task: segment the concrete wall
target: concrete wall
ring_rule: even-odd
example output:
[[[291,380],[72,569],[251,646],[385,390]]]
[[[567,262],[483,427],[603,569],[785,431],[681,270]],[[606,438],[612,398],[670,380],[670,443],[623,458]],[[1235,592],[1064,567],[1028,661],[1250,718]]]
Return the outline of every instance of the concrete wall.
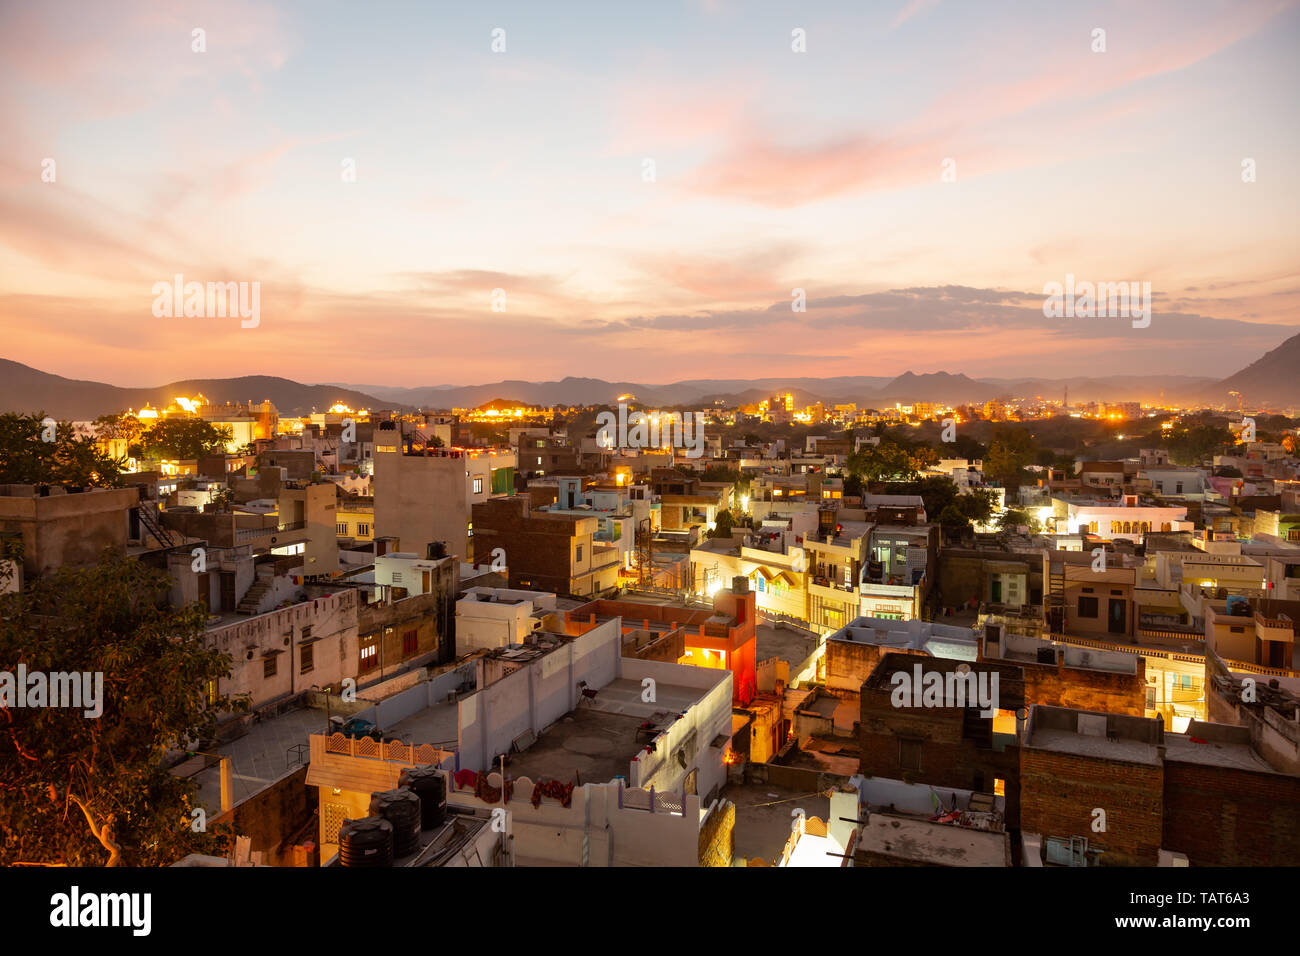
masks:
[[[713,748],[710,743],[720,734],[729,740],[731,736],[732,676],[728,671],[624,658],[622,662],[622,678],[640,683],[647,677],[665,685],[687,686],[700,689],[703,696],[654,740],[656,749],[654,754],[641,753],[634,759],[628,781],[633,786],[677,791],[691,770],[697,770],[696,791],[707,796],[725,784],[725,765],[721,762],[727,747]],[[686,766],[682,767],[674,757],[683,747]]]
[[[292,865],[283,843],[295,835],[317,812],[318,788],[306,786],[307,767],[303,766],[264,787],[228,811],[208,821],[209,828],[222,824],[231,824],[235,834],[251,837],[251,851],[264,853],[263,862],[269,865],[285,866]]]
[[[33,485],[0,486],[0,530],[20,532],[23,538],[24,556],[24,572],[27,577],[56,570],[64,566],[80,566],[96,563],[105,548],[125,549],[128,531],[128,509],[140,501],[136,488],[114,489],[97,489],[87,492],[68,494],[61,488],[53,488],[48,497],[30,496]]]
[[[402,550],[424,555],[427,544],[434,541],[444,541],[449,553],[461,560],[471,560],[468,533],[469,509],[465,492],[467,461],[462,458],[402,454],[400,440],[396,432],[377,432],[374,462],[374,492],[375,536],[399,536]],[[378,451],[380,445],[398,447],[396,452]]]
[[[387,728],[431,706],[445,703],[448,695],[462,684],[474,681],[475,673],[473,662],[468,662],[426,681],[420,681],[413,686],[385,698],[376,704],[358,711],[358,716],[371,721],[380,728]]]
[[[648,791],[623,789],[621,783],[587,784],[574,789],[569,808],[549,797],[542,797],[535,808],[531,802],[534,782],[525,776],[513,781],[513,794],[506,804],[512,818],[516,864],[524,866],[622,866],[689,867],[700,865],[701,803],[698,796],[658,792],[652,805]],[[501,804],[488,804],[473,796],[472,791],[453,790],[448,795],[448,803],[487,809]],[[499,773],[488,774],[489,785],[500,787]]]
[[[345,677],[354,677],[357,669],[357,591],[345,590],[331,596],[304,602],[285,609],[238,621],[209,631],[206,636],[207,645],[232,656],[231,675],[220,681],[220,692],[231,695],[249,694],[254,709],[279,698],[291,696],[311,687],[337,684]],[[301,672],[304,630],[311,627],[312,669],[306,673]],[[278,651],[276,674],[264,677],[264,659],[271,651]]]
[[[460,701],[458,717],[460,769],[486,770],[494,757],[508,751],[514,739],[526,731],[540,732],[577,706],[578,694],[577,683],[584,680],[595,689],[604,686],[620,676],[621,622],[616,618],[559,647]]]

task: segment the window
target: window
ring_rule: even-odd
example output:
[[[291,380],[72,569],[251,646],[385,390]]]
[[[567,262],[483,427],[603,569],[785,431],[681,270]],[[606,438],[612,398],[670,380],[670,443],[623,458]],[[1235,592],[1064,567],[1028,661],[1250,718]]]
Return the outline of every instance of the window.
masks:
[[[921,741],[916,739],[899,738],[899,759],[900,769],[904,770],[921,771]]]
[[[575,562],[581,562],[583,558],[583,546],[578,544],[575,548]]]
[[[358,523],[357,530],[358,535],[368,535],[370,532],[370,525],[367,523]]]
[[[311,637],[312,631],[312,625],[302,626],[300,638],[305,641]]]
[[[373,669],[377,664],[377,642],[372,638],[370,643],[363,645],[360,649],[360,670],[364,672]]]
[[[314,660],[313,645],[309,644],[300,645],[300,673],[304,674],[310,672],[314,667]]]
[[[416,630],[410,630],[403,634],[402,651],[403,657],[409,657],[415,655],[418,650],[418,634]]]
[[[348,525],[344,522],[336,524],[336,534],[339,536],[346,536],[347,534]]]
[[[264,670],[263,676],[265,680],[276,676],[277,670],[277,656],[273,655],[263,660]]]
[[[476,495],[483,493],[483,479],[479,477],[473,479],[473,493]]]
[[[1157,688],[1149,686],[1146,689],[1146,709],[1155,709],[1156,705],[1156,696]]]
[[[1096,618],[1098,615],[1098,599],[1094,597],[1084,597],[1080,596],[1078,600],[1077,612],[1079,617],[1090,618]]]

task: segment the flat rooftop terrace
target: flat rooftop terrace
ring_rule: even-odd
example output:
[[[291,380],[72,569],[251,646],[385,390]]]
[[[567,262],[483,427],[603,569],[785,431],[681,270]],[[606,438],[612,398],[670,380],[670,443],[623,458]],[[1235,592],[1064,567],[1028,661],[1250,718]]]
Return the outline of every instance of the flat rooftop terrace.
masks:
[[[972,867],[1004,867],[1010,865],[1008,837],[1004,834],[872,812],[861,829],[856,851],[878,853],[913,864],[926,865]]]
[[[628,775],[631,763],[658,734],[677,720],[678,715],[697,702],[702,693],[700,689],[658,682],[655,688],[656,701],[650,704],[642,700],[643,689],[640,681],[620,678],[598,689],[595,698],[587,700],[538,734],[536,741],[524,752],[507,757],[507,772],[511,777],[526,776],[533,780],[554,779],[562,782],[603,783]]]
[[[541,732],[534,743],[525,752],[512,754],[507,759],[507,772],[510,777],[526,776],[535,782],[543,780],[557,780],[564,783],[604,783],[629,774],[631,761],[645,745],[639,731],[643,721],[634,716],[593,710],[584,705],[566,715]]]

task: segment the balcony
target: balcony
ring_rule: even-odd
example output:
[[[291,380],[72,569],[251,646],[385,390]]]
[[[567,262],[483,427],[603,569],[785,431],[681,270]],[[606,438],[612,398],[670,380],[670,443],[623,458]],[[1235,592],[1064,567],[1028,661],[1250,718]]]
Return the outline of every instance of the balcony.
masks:
[[[1270,618],[1256,611],[1254,617],[1257,637],[1261,640],[1294,643],[1294,626],[1290,616],[1280,612],[1276,617]]]
[[[859,595],[858,589],[839,580],[835,580],[824,576],[809,577],[807,588],[809,594],[828,600],[840,603],[848,601],[856,601]]]
[[[307,526],[307,521],[299,521],[259,527],[245,528],[236,528],[234,541],[238,544],[248,543],[264,537],[269,537],[274,535],[289,534],[293,532],[305,530]],[[307,535],[293,535],[292,542],[306,540]],[[280,543],[292,543],[290,542],[276,542]]]
[[[616,546],[599,547],[593,545],[590,563],[590,571],[596,571],[618,563],[619,550]]]

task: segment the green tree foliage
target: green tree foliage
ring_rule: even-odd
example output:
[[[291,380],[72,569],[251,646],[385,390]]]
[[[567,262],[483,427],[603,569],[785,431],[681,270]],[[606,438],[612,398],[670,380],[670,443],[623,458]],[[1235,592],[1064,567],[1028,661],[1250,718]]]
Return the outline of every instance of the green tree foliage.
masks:
[[[987,454],[988,448],[969,435],[958,434],[952,443],[946,445],[947,450],[942,457],[964,458],[970,461],[982,460]]]
[[[938,521],[945,529],[962,530],[969,528],[972,522],[987,522],[993,513],[995,496],[991,490],[979,488],[972,489],[969,493],[962,494],[954,481],[945,475],[927,475],[899,487],[891,489],[891,493],[918,495],[924,500],[926,512],[932,521]]]
[[[30,672],[102,672],[101,716],[86,717],[83,708],[10,706],[0,710],[0,866],[20,863],[145,866],[167,865],[192,852],[223,853],[227,835],[208,825],[207,832],[194,832],[195,783],[168,773],[165,760],[168,749],[182,749],[212,735],[218,712],[246,709],[246,702],[220,697],[208,704],[203,688],[229,672],[230,657],[204,645],[205,609],[198,603],[177,611],[165,602],[170,583],[166,574],[108,551],[97,565],[39,577],[25,591],[0,597],[0,659],[8,669],[22,662]]]
[[[864,482],[907,481],[914,480],[922,469],[936,463],[939,455],[929,445],[909,443],[892,438],[883,438],[878,445],[865,444],[850,456],[847,463],[847,471]]]
[[[136,416],[125,414],[100,416],[92,423],[97,437],[101,439],[123,439],[133,443],[138,440],[144,429],[143,425]]]
[[[1175,426],[1162,440],[1163,447],[1169,450],[1171,460],[1176,464],[1189,466],[1198,465],[1233,444],[1233,438],[1228,428],[1206,421],[1182,423]]]
[[[1036,459],[1037,447],[1029,431],[1022,427],[997,426],[992,430],[989,453],[984,460],[984,473],[990,478],[1009,486],[1017,486],[1022,482],[1025,467]]]
[[[971,522],[954,503],[944,507],[937,519],[946,537],[951,538],[959,537],[971,530]]]
[[[144,457],[182,460],[196,458],[223,451],[226,444],[232,440],[232,431],[228,426],[216,427],[200,418],[188,417],[178,417],[160,420],[141,435],[141,443]]]
[[[0,483],[69,485],[79,487],[114,487],[120,485],[124,461],[113,459],[101,452],[92,437],[76,436],[70,422],[61,422],[54,425],[52,432],[44,423],[44,413],[29,414],[7,413],[0,416]]]
[[[736,524],[730,510],[721,510],[716,517],[716,524],[714,529],[708,532],[707,536],[710,538],[730,538],[732,530]]]
[[[1023,510],[1017,509],[1006,509],[999,518],[999,527],[1003,530],[1014,530],[1021,526],[1027,526],[1031,533],[1036,533],[1042,528],[1039,520]]]

